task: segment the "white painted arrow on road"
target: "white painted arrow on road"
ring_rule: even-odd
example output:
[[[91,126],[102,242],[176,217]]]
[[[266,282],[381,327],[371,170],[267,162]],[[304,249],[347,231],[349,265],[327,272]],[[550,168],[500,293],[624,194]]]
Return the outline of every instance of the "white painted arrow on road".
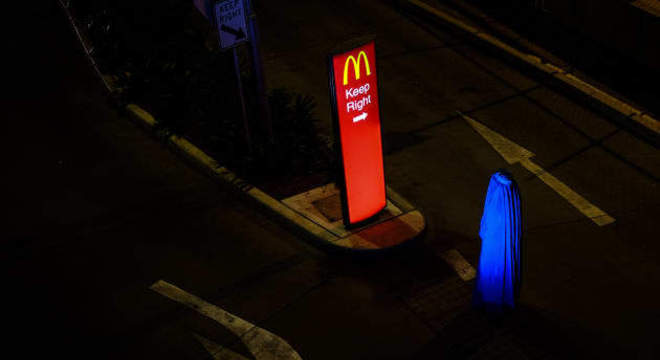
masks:
[[[249,360],[248,358],[216,343],[202,336],[197,334],[193,334],[197,340],[201,343],[208,353],[212,356],[214,360]]]
[[[368,114],[366,112],[353,118],[353,121],[354,123],[365,120],[367,118]]]
[[[615,222],[615,219],[607,214],[584,198],[558,179],[529,159],[535,155],[533,153],[508,139],[475,120],[459,112],[457,113],[470,124],[509,164],[519,163],[570,203],[574,207],[599,226],[603,226]]]
[[[219,323],[241,339],[256,360],[302,360],[298,353],[284,340],[276,335],[224,310],[163,280],[159,280],[150,286],[151,289],[168,298],[182,304]],[[217,359],[229,358],[240,359],[239,355],[232,351],[210,341],[196,334],[196,337],[209,352]]]

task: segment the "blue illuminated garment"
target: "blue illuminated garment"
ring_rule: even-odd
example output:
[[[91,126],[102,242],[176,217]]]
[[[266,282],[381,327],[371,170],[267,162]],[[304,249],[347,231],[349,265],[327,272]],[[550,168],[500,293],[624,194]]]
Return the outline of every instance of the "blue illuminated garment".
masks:
[[[505,306],[513,308],[519,293],[521,280],[521,220],[520,197],[517,185],[510,175],[502,172],[497,172],[491,177],[486,197],[479,235],[481,239],[481,251],[478,270],[473,298],[474,305],[496,310]]]

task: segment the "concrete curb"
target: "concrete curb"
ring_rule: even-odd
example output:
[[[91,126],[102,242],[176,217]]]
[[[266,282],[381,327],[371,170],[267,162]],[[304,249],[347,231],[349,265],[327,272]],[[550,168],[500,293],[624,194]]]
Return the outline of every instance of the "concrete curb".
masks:
[[[186,139],[175,135],[167,135],[166,144],[183,155],[210,176],[231,186],[298,228],[316,240],[323,240],[324,244],[330,244],[340,248],[365,251],[381,250],[397,245],[421,234],[425,228],[424,218],[420,211],[399,194],[387,186],[387,196],[403,213],[395,218],[404,219],[408,218],[410,223],[417,225],[415,235],[393,245],[379,246],[361,236],[370,228],[362,229],[345,237],[341,237],[313,221],[289,206],[250,184],[226,168],[222,166],[213,158]],[[150,113],[135,104],[128,104],[125,109],[138,124],[151,132],[155,130],[156,121]]]
[[[561,84],[590,99],[598,106],[611,113],[620,120],[631,120],[638,126],[652,132],[653,136],[657,138],[660,133],[660,122],[648,114],[594,86],[559,67],[545,61],[534,55],[522,52],[506,44],[502,41],[466,23],[443,11],[433,7],[419,0],[399,0],[399,2],[443,22],[504,53],[552,78]]]
[[[338,240],[338,237],[330,233],[320,226],[310,221],[302,216],[279,201],[273,198],[261,190],[251,185],[226,168],[218,164],[216,160],[209,156],[186,139],[175,135],[169,135],[166,140],[168,144],[202,169],[213,178],[225,182],[254,200],[315,237],[332,243]],[[154,129],[156,122],[152,115],[137,105],[133,104],[128,104],[126,109],[133,119],[146,129]]]

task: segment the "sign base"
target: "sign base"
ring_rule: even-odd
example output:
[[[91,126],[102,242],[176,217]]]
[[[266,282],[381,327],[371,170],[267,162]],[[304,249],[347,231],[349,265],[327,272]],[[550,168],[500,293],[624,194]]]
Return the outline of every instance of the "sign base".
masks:
[[[425,222],[421,212],[392,192],[388,191],[387,205],[380,213],[367,224],[354,228],[346,228],[342,218],[341,204],[339,190],[334,183],[328,184],[282,200],[284,204],[296,211],[331,233],[337,236],[337,240],[330,243],[338,246],[353,249],[374,250],[392,247],[412,239],[420,235],[425,228]]]

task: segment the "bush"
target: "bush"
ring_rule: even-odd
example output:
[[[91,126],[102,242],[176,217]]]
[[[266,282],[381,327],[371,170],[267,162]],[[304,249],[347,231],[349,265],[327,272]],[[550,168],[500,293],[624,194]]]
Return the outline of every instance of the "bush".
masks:
[[[159,132],[165,134],[172,133],[187,137],[217,158],[224,164],[246,174],[263,174],[260,170],[279,171],[284,175],[324,172],[330,170],[332,157],[327,145],[317,135],[314,100],[310,97],[292,93],[282,89],[273,90],[269,95],[276,145],[274,149],[267,147],[265,129],[256,126],[258,114],[252,110],[248,113],[255,151],[252,155],[247,153],[241,113],[231,52],[222,52],[216,47],[207,48],[207,40],[213,29],[202,18],[189,0],[97,0],[93,1],[71,0],[72,11],[95,47],[93,54],[102,72],[111,75],[121,103],[137,103],[153,113],[158,121]],[[251,73],[247,71],[242,74],[248,110],[259,108],[254,92],[255,84]],[[248,69],[247,58],[243,53],[241,68]]]
[[[274,89],[269,97],[275,137],[277,142],[279,166],[291,169],[296,173],[327,172],[332,166],[332,154],[327,144],[319,137],[317,129],[318,119],[314,117],[316,104],[313,98],[307,95],[294,94],[284,89]]]

